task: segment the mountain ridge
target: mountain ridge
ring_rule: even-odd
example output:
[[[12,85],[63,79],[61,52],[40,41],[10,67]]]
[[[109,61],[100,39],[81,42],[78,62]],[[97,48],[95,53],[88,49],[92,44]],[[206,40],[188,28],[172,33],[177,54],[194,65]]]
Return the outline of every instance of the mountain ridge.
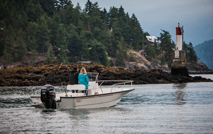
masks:
[[[212,54],[213,50],[213,39],[212,39],[208,41],[206,41],[194,47],[194,49],[199,59],[199,62],[203,62],[205,64],[211,69],[213,69],[213,52]]]

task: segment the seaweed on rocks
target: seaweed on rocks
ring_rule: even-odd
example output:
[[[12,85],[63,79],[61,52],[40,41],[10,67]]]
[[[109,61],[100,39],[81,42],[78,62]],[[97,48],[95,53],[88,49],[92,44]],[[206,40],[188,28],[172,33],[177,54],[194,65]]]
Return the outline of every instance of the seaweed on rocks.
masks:
[[[159,69],[146,70],[142,69],[130,69],[119,67],[106,67],[102,65],[94,64],[85,65],[83,64],[78,64],[62,65],[58,63],[50,62],[42,62],[26,67],[19,67],[9,68],[11,69],[0,70],[0,86],[41,86],[47,84],[51,84],[55,86],[59,86],[68,84],[69,80],[69,74],[71,70],[75,67],[85,67],[88,72],[98,72],[99,74],[99,80],[134,80],[133,84],[153,84],[170,83],[174,83],[197,82],[212,82],[212,80],[203,78],[201,77],[196,77],[176,75],[172,75]]]

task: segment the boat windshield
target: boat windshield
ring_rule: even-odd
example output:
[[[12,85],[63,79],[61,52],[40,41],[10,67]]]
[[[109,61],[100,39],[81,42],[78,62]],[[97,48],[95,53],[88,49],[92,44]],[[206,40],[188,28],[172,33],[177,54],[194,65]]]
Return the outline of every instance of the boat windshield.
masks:
[[[88,78],[89,76],[89,81],[96,81],[97,82],[98,81],[98,77],[99,73],[95,72],[87,72]]]

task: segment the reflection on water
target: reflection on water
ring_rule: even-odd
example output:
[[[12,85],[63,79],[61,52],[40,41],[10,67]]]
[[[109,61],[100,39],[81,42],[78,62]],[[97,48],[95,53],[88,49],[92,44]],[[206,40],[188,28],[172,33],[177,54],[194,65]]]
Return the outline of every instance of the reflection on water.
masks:
[[[177,90],[175,92],[176,102],[177,105],[182,105],[186,104],[184,97],[185,97],[185,89],[184,89],[187,85],[187,83],[176,83],[178,84],[174,84],[173,87],[173,88]]]
[[[187,83],[174,83],[173,86],[173,88],[182,89],[184,89],[187,85]]]
[[[1,122],[0,129],[0,133],[90,133],[94,134],[105,133],[177,133],[213,133],[213,83],[182,83],[180,84],[168,84],[134,85],[135,90],[125,95],[117,105],[109,108],[92,109],[72,110],[55,110],[31,107],[29,104],[31,101],[29,96],[40,87],[0,87],[0,118]]]

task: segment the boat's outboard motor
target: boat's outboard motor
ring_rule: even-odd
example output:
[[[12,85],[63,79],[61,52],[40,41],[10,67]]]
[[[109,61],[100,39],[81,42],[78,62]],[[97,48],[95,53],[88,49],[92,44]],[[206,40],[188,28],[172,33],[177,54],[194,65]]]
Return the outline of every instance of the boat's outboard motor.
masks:
[[[54,87],[51,85],[46,85],[42,87],[41,92],[41,100],[45,107],[46,108],[50,108],[54,109],[56,108],[55,95]]]

